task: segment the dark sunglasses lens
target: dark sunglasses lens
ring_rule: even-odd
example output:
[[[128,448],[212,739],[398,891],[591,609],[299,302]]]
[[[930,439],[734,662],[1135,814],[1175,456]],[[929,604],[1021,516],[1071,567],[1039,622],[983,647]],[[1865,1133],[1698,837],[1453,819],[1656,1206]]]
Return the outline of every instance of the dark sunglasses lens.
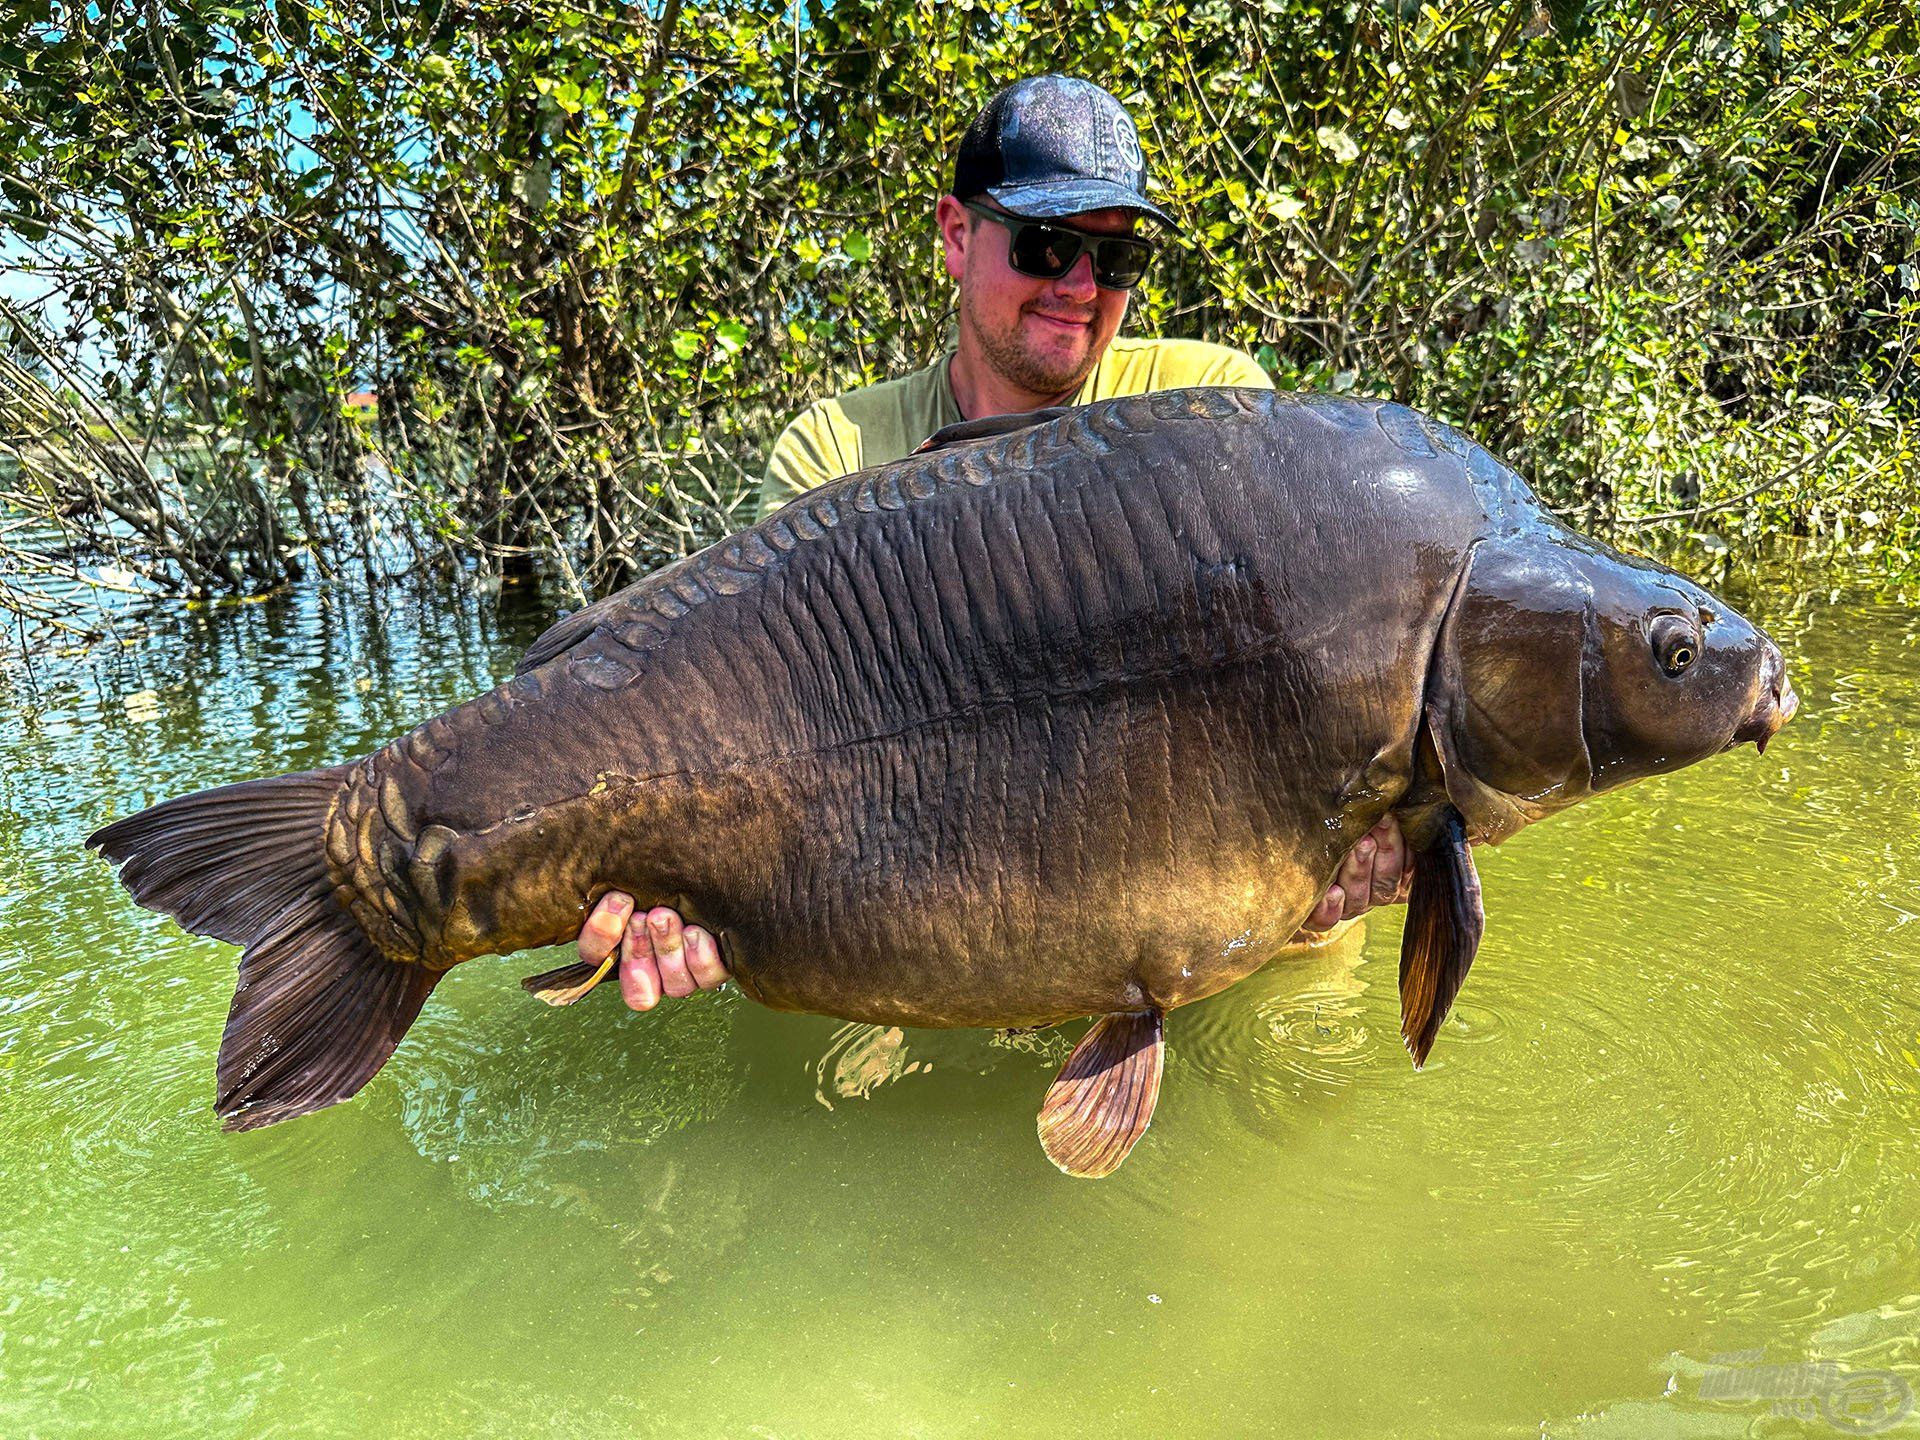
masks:
[[[1055,279],[1069,272],[1086,246],[1090,245],[1095,283],[1109,289],[1132,289],[1141,282],[1153,256],[1152,246],[1134,239],[1089,239],[1074,231],[1041,223],[1016,221],[1006,224],[1009,232],[1009,262],[1017,272],[1036,278]]]
[[[1147,245],[1104,240],[1096,244],[1094,255],[1094,277],[1099,286],[1114,289],[1131,289],[1138,285],[1145,275],[1153,252]]]
[[[1045,225],[1026,224],[1016,227],[1012,232],[1009,257],[1014,268],[1024,274],[1038,278],[1056,278],[1068,272],[1081,251],[1081,238],[1068,231]]]

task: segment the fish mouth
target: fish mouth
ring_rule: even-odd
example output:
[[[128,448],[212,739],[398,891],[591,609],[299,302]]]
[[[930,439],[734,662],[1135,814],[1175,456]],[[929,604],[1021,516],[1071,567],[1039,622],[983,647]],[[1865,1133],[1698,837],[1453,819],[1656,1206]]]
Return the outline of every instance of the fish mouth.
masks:
[[[1799,698],[1785,672],[1784,660],[1777,650],[1771,650],[1766,660],[1759,697],[1751,713],[1735,732],[1727,749],[1751,740],[1763,755],[1771,739],[1794,717],[1799,707]]]

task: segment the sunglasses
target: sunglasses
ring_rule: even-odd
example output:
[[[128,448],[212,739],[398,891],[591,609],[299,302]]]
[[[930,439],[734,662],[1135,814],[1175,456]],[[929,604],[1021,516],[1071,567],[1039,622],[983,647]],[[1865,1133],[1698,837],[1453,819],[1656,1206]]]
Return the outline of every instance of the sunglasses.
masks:
[[[1058,279],[1070,271],[1085,248],[1091,255],[1093,280],[1101,289],[1130,290],[1141,282],[1155,253],[1155,244],[1141,237],[1092,234],[1048,221],[1037,221],[1005,213],[974,201],[962,201],[967,210],[1006,228],[1009,233],[1009,263],[1014,271],[1031,278]]]

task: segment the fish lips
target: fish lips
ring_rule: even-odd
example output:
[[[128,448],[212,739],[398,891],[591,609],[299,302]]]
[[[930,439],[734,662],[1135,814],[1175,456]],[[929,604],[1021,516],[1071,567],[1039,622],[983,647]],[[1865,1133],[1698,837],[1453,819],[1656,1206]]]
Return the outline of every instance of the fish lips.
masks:
[[[1726,748],[1731,749],[1750,740],[1763,755],[1771,739],[1794,717],[1799,707],[1799,698],[1785,672],[1784,660],[1776,649],[1767,655],[1759,696],[1750,714],[1735,731]]]

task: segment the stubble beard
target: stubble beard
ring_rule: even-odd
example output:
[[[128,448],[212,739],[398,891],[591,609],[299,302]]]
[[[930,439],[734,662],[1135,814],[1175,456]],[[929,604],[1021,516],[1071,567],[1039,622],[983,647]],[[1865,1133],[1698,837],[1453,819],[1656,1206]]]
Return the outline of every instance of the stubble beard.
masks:
[[[1050,362],[1036,355],[1022,343],[1023,310],[1010,330],[995,330],[980,314],[972,297],[963,295],[962,304],[986,362],[1005,380],[1033,394],[1052,396],[1077,390],[1094,368],[1097,359],[1090,346],[1078,362]]]

